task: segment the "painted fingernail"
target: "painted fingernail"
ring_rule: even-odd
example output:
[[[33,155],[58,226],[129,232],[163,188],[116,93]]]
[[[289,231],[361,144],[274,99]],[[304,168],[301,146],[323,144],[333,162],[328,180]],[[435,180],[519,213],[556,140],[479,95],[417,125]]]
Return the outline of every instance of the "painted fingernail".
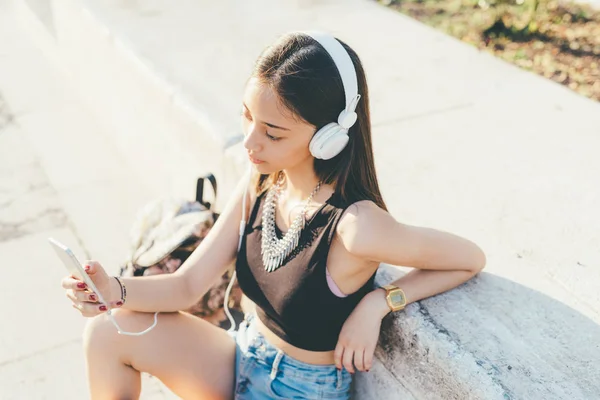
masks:
[[[77,287],[81,289],[87,288],[85,287],[87,286],[86,283],[82,282],[78,282],[80,283],[77,283]]]
[[[89,296],[89,299],[92,301],[96,301],[96,296],[92,294],[92,295]]]
[[[89,265],[85,265],[85,271],[89,271],[91,267]]]
[[[123,304],[123,302],[121,301],[119,301],[115,304],[118,306],[122,306]]]
[[[106,311],[107,309],[108,308],[104,305],[103,305],[99,307],[100,311]]]

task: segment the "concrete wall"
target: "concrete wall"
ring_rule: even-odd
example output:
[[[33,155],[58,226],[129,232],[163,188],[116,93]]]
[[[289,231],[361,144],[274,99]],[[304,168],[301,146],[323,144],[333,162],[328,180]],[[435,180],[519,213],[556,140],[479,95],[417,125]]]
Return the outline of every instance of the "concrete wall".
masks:
[[[44,51],[60,65],[68,76],[65,83],[74,86],[81,95],[81,99],[93,110],[111,134],[111,139],[126,156],[144,184],[164,194],[191,197],[195,194],[194,178],[211,171],[219,175],[223,190],[227,191],[227,181],[223,176],[223,154],[228,140],[226,135],[215,134],[221,131],[207,115],[201,105],[193,104],[183,90],[174,86],[156,69],[107,28],[95,21],[94,15],[84,8],[80,2],[71,0],[47,1],[38,0],[34,2],[16,2],[23,23],[30,27]],[[48,27],[55,27],[50,36]]]

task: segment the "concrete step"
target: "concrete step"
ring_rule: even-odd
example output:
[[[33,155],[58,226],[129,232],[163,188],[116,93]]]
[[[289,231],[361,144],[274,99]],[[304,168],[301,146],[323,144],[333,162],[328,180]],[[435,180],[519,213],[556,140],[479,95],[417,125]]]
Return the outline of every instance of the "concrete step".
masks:
[[[0,137],[0,253],[2,257],[2,278],[0,282],[0,314],[3,318],[0,334],[0,398],[4,400],[15,399],[80,399],[86,397],[87,390],[81,336],[86,319],[73,310],[59,283],[66,271],[47,243],[47,237],[54,237],[69,245],[80,259],[99,259],[114,274],[126,254],[129,229],[135,210],[157,193],[143,184],[127,160],[122,157],[96,119],[59,69],[45,57],[16,22],[15,13],[0,2]],[[156,378],[144,375],[144,398],[156,400],[174,398]]]
[[[32,35],[33,39],[50,59],[55,60],[68,74],[69,82],[79,93],[81,98],[94,113],[98,122],[103,125],[111,140],[121,153],[126,155],[137,174],[146,186],[158,188],[162,191],[187,197],[195,195],[195,187],[188,182],[194,182],[197,177],[210,171],[220,174],[223,150],[228,140],[215,132],[224,131],[214,124],[214,119],[206,117],[214,110],[205,110],[187,97],[187,93],[171,83],[167,72],[156,68],[110,29],[106,27],[79,1],[54,2],[47,0],[14,1],[17,16],[20,22]]]
[[[251,3],[180,0],[176,6],[166,0],[138,1],[16,1],[21,21],[41,45],[61,63],[90,106],[110,129],[116,147],[131,159],[148,187],[182,193],[198,171],[213,170],[230,186],[242,169],[229,156],[245,159],[240,145],[231,147],[228,157],[221,151],[237,137],[237,112],[244,82],[259,51],[286,30],[313,28],[330,30],[355,48],[363,61],[369,78],[375,152],[380,184],[390,211],[401,222],[454,232],[479,243],[488,256],[487,272],[460,288],[415,304],[386,321],[377,354],[381,364],[371,373],[357,376],[357,398],[482,399],[587,399],[599,397],[600,370],[594,360],[600,359],[600,294],[600,257],[597,231],[600,165],[595,153],[600,146],[600,106],[556,84],[498,60],[377,4],[362,0],[331,0],[282,2],[263,0]],[[384,266],[378,281],[384,283],[404,269]],[[173,164],[156,166],[161,154]]]

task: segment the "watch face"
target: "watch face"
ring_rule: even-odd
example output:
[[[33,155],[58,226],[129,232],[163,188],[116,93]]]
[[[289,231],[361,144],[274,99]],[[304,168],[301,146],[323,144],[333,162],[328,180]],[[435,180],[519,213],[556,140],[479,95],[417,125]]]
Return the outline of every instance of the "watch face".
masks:
[[[390,299],[394,305],[403,305],[405,300],[403,294],[399,291],[395,292],[390,293]]]

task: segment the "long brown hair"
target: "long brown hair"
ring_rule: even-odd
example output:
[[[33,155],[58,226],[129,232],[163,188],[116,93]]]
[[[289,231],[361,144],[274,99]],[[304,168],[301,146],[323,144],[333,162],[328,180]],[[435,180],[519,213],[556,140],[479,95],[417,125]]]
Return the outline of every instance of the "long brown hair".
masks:
[[[314,126],[319,129],[329,123],[337,120],[339,114],[346,106],[343,86],[339,72],[328,52],[316,41],[308,35],[295,32],[283,35],[274,43],[263,51],[257,60],[251,75],[270,87],[278,96],[278,101],[297,118]],[[381,208],[388,211],[379,189],[374,162],[371,134],[368,88],[365,73],[358,55],[346,44],[338,39],[350,56],[355,68],[358,80],[358,92],[361,96],[356,112],[358,116],[357,122],[349,129],[349,142],[341,153],[329,160],[314,159],[314,169],[318,178],[324,183],[333,185],[344,203],[349,204],[362,200],[371,200]],[[255,188],[257,193],[263,192],[276,182],[280,172],[265,175],[259,174],[255,179]]]

